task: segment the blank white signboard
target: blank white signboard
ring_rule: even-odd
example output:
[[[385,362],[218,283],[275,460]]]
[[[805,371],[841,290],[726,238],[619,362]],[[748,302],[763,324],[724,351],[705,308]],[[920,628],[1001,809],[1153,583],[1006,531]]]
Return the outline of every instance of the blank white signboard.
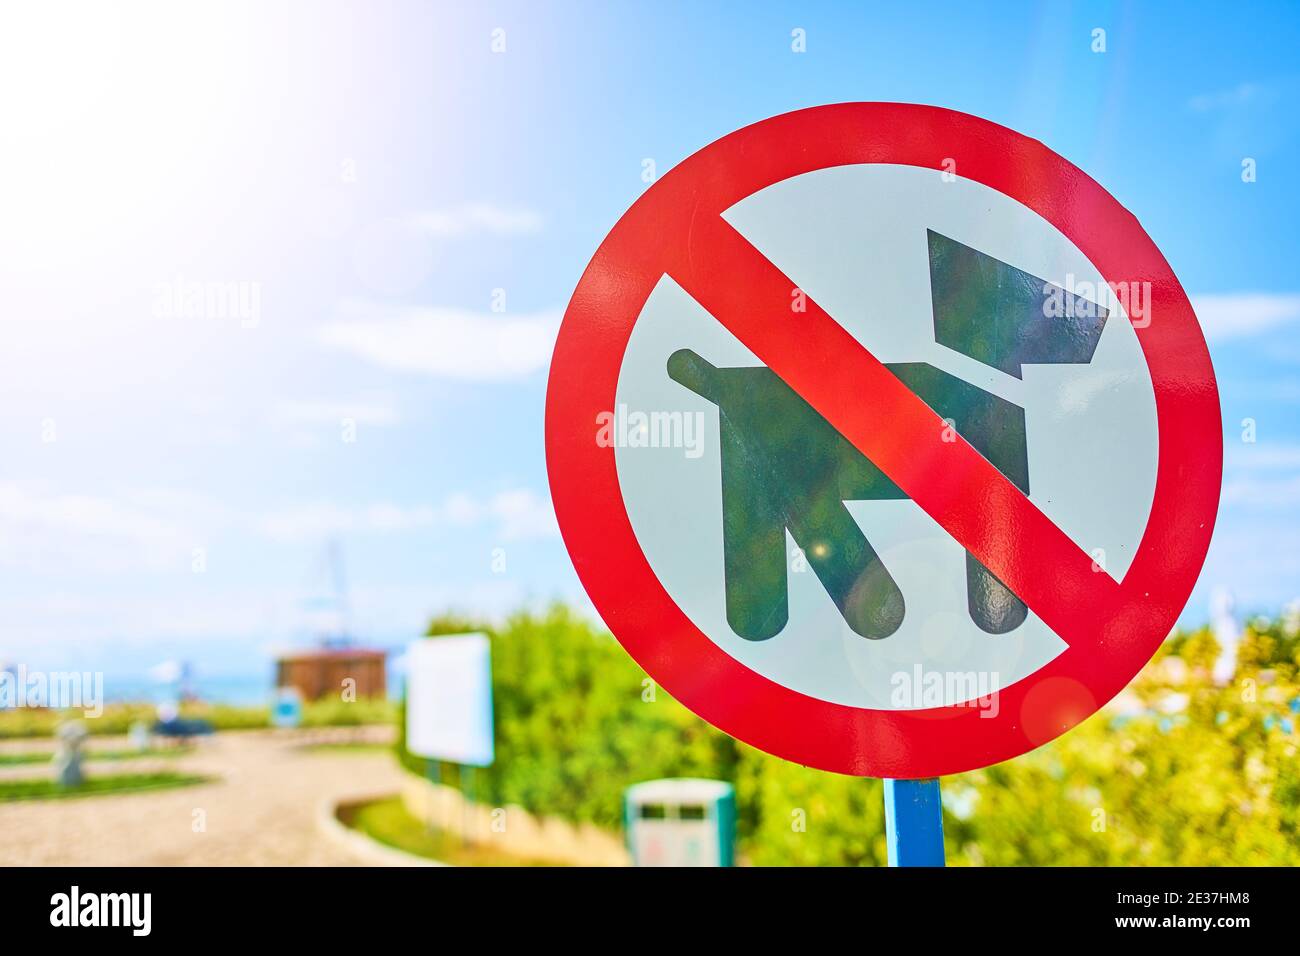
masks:
[[[490,766],[494,758],[490,654],[487,635],[475,633],[418,639],[407,646],[407,748],[414,755],[475,766]]]

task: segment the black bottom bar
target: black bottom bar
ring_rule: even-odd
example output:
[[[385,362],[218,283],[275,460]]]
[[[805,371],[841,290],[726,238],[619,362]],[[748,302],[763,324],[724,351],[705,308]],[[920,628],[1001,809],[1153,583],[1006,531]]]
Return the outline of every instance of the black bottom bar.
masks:
[[[68,869],[11,869],[0,873],[0,914],[9,945],[31,936],[134,939],[153,939],[221,946],[280,940],[298,945],[391,942],[443,926],[455,933],[495,941],[516,932],[539,943],[555,934],[571,938],[593,933],[659,934],[697,928],[695,935],[760,936],[772,926],[851,932],[865,943],[878,933],[913,935],[918,940],[988,942],[1014,934],[1046,932],[1059,941],[1103,935],[1177,939],[1196,934],[1226,941],[1292,928],[1298,879],[1295,870],[1154,869],[1134,870],[1029,869],[717,870],[465,869]],[[78,922],[116,922],[118,926],[71,926],[75,885]]]

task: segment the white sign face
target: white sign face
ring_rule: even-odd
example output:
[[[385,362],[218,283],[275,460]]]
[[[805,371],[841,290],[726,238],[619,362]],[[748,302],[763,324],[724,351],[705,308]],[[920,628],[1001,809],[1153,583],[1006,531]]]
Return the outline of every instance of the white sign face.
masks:
[[[494,760],[490,651],[487,635],[475,633],[418,639],[407,646],[407,678],[406,728],[408,750],[418,756],[474,766],[489,766]]]
[[[801,175],[758,192],[729,209],[723,218],[883,362],[925,364],[1022,410],[1030,500],[1097,562],[1099,570],[1122,582],[1145,528],[1155,489],[1157,436],[1154,390],[1128,309],[1074,244],[1044,219],[1005,195],[968,179],[942,183],[931,169],[877,164],[838,167]],[[731,623],[720,578],[725,545],[719,406],[676,382],[665,370],[676,352],[687,349],[722,373],[762,365],[730,332],[666,275],[651,294],[631,334],[618,380],[615,446],[618,480],[636,537],[659,581],[697,627],[736,661],[780,684],[825,702],[881,710],[913,710],[985,699],[1045,666],[1067,647],[1031,610],[1023,620],[994,634],[971,619],[966,556],[962,546],[910,499],[849,500],[846,507],[896,583],[907,610],[889,639],[866,640],[848,626],[801,549],[827,546],[786,536],[789,617],[777,637],[738,634]],[[928,234],[1039,278],[1110,314],[1088,361],[1025,365],[1020,378],[936,342]],[[655,409],[678,412],[678,441],[620,440]],[[970,679],[933,681],[933,676],[964,675]]]

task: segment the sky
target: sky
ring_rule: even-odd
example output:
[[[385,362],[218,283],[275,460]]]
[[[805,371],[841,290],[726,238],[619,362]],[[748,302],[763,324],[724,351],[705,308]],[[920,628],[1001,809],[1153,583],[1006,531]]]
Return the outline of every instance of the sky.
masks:
[[[593,251],[647,182],[722,135],[776,113],[854,99],[929,103],[975,114],[1040,140],[1091,175],[1136,216],[1180,277],[1207,332],[1223,406],[1225,477],[1215,541],[1183,622],[1205,621],[1213,588],[1228,588],[1243,611],[1273,613],[1300,594],[1300,281],[1294,269],[1300,201],[1292,165],[1300,140],[1300,10],[1289,4],[444,3],[277,0],[273,3],[6,4],[0,22],[0,659],[45,668],[136,670],[178,656],[211,673],[264,673],[273,648],[310,639],[328,542],[344,555],[348,627],[364,640],[393,647],[418,634],[430,615],[451,609],[494,616],[554,599],[585,602],[549,508],[542,428],[547,368],[559,318]]]

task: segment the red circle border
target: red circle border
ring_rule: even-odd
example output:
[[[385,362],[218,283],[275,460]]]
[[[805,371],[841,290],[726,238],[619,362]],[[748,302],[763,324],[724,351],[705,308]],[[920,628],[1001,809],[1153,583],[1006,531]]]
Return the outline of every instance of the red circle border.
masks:
[[[581,278],[560,328],[548,381],[545,429],[547,464],[553,502],[567,550],[595,607],[626,650],[662,687],[702,718],[746,743],[798,763],[845,774],[900,778],[931,777],[974,769],[1017,756],[1065,732],[1110,700],[1145,665],[1173,626],[1200,574],[1217,513],[1222,467],[1222,437],[1218,393],[1208,349],[1188,299],[1165,259],[1137,221],[1096,182],[1040,142],[978,117],[932,106],[888,103],[849,103],[815,107],[770,118],[727,135],[684,160],[646,191],[610,231]],[[1155,493],[1145,532],[1113,606],[1078,608],[1096,619],[1096,643],[1106,657],[1072,646],[1036,672],[1000,691],[996,717],[966,705],[900,712],[829,703],[787,688],[737,662],[697,628],[669,596],[650,567],[630,525],[619,484],[613,448],[596,444],[597,414],[612,409],[627,340],[646,300],[698,216],[716,215],[765,186],[814,170],[849,164],[888,163],[944,170],[955,160],[957,175],[997,190],[1039,214],[1072,241],[1110,283],[1150,283],[1150,324],[1134,323],[1154,389],[1159,445]]]

